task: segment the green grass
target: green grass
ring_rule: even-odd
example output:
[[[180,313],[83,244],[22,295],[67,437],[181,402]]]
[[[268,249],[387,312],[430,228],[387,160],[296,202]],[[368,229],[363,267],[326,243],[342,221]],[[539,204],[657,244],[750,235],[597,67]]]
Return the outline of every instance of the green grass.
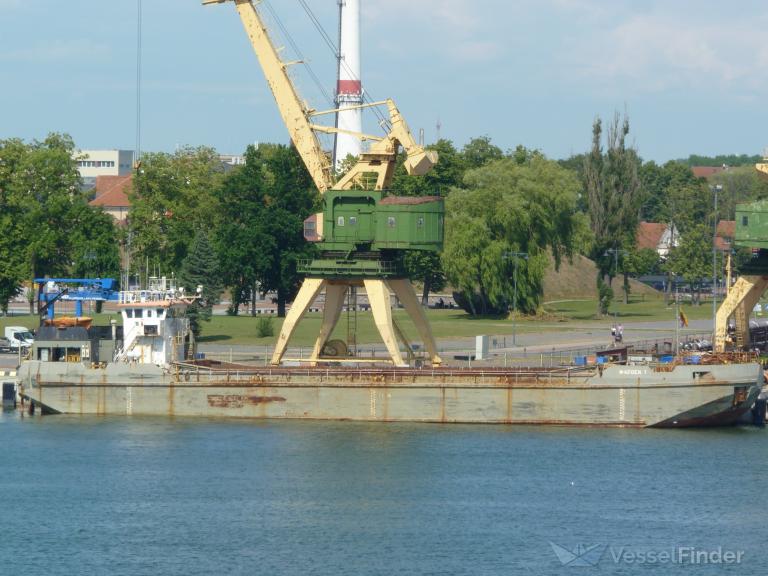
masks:
[[[633,297],[627,305],[620,302],[612,304],[609,310],[609,315],[612,319],[615,310],[617,319],[623,322],[656,321],[672,320],[675,316],[674,302],[670,306],[666,306],[662,297]],[[562,316],[570,321],[599,321],[595,316],[597,304],[595,300],[569,300],[545,304],[545,310],[557,316]],[[699,306],[693,306],[687,303],[682,303],[681,308],[690,320],[711,318],[712,314],[711,302],[706,302]],[[604,318],[601,322],[605,322]]]
[[[453,310],[430,310],[426,312],[437,339],[448,338],[471,337],[481,334],[503,335],[512,334],[513,322],[505,318],[473,318],[461,311]],[[235,317],[215,316],[210,323],[204,324],[201,342],[223,344],[245,344],[266,345],[274,343],[276,337],[258,338],[256,328],[257,318],[246,316]],[[321,326],[322,313],[309,313],[299,325],[291,341],[292,346],[309,346],[313,344]],[[356,335],[358,344],[379,342],[380,338],[370,312],[358,312],[357,317]],[[396,322],[403,330],[409,339],[420,340],[414,327],[404,310],[395,310],[393,314]],[[350,325],[355,321],[343,313],[331,338],[347,339],[348,321]],[[521,319],[517,324],[518,333],[541,330],[534,322],[528,322]],[[283,319],[274,318],[275,334],[279,333]]]
[[[667,307],[660,297],[642,297],[636,296],[626,305],[619,303],[612,305],[609,316],[602,319],[595,318],[596,304],[594,300],[567,300],[550,303],[544,306],[545,314],[541,317],[520,317],[516,323],[517,333],[574,330],[586,325],[605,325],[612,322],[614,308],[617,313],[617,319],[623,323],[653,321],[672,321],[675,316],[674,306]],[[511,335],[513,331],[513,321],[506,317],[472,317],[459,309],[447,310],[427,310],[427,316],[437,339],[472,337],[480,334],[499,336]],[[275,337],[258,338],[257,333],[259,317],[241,316],[214,316],[210,322],[204,323],[201,342],[226,345],[274,345]],[[312,346],[320,328],[322,315],[318,313],[310,313],[298,327],[290,344],[297,346]],[[359,312],[357,316],[357,343],[364,344],[379,342],[380,339],[370,312]],[[410,339],[420,340],[416,330],[403,310],[394,310],[394,319]],[[10,325],[20,325],[32,328],[37,326],[37,316],[26,316],[0,317],[0,329]],[[711,304],[705,303],[700,306],[683,305],[682,308],[689,319],[706,319],[711,317]],[[343,312],[332,338],[347,339],[348,316]],[[111,318],[120,318],[115,314],[91,314],[96,324],[108,325]],[[274,318],[275,335],[279,333],[283,319]]]

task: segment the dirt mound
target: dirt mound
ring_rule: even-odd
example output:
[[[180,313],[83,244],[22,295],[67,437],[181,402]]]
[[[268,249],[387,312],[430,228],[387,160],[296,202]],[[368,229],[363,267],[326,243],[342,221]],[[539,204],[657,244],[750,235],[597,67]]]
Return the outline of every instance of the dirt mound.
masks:
[[[575,255],[571,263],[564,259],[561,263],[559,271],[555,271],[553,258],[544,278],[544,301],[575,299],[597,299],[596,279],[597,269],[593,261],[581,255]],[[659,294],[655,289],[630,278],[630,294]],[[620,288],[622,279],[614,280],[614,289]]]

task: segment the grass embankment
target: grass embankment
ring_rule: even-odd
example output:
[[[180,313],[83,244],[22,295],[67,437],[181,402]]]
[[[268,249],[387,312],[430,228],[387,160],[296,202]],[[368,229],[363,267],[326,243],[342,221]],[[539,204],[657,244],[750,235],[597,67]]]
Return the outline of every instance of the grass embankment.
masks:
[[[537,317],[519,317],[516,328],[518,333],[532,332],[565,331],[586,326],[606,326],[612,323],[614,308],[618,321],[627,324],[633,322],[674,321],[675,315],[674,306],[667,307],[660,296],[636,296],[626,305],[619,303],[611,307],[611,316],[601,319],[595,319],[596,302],[592,300],[565,300],[549,303],[544,306],[544,315]],[[513,334],[513,321],[505,317],[472,317],[460,310],[428,310],[427,314],[437,339],[451,339],[476,336],[481,334],[501,336]],[[214,316],[209,323],[204,323],[201,341],[206,343],[228,345],[272,345],[276,337],[257,338],[256,325],[258,318],[247,316]],[[300,324],[292,341],[294,346],[309,346],[313,344],[321,323],[321,313],[312,313]],[[370,312],[359,312],[357,316],[357,343],[362,344],[380,341]],[[10,325],[20,325],[32,328],[37,326],[37,316],[23,316],[0,317],[0,328]],[[418,341],[417,331],[403,310],[395,310],[394,318],[409,338]],[[690,320],[711,318],[712,309],[706,303],[701,306],[682,306]],[[332,338],[347,339],[348,319],[347,314],[343,312]],[[111,318],[120,318],[117,314],[91,314],[96,324],[108,325]],[[278,334],[283,319],[273,318],[274,333]]]

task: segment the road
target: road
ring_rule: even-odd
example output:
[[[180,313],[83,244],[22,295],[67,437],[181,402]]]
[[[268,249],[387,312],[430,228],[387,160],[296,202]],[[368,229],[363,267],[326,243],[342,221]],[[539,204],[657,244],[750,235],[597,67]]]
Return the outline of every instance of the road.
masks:
[[[517,362],[542,360],[542,356],[560,358],[559,351],[567,350],[569,356],[585,355],[597,348],[606,348],[612,345],[609,325],[603,327],[592,324],[579,325],[570,322],[566,324],[541,323],[542,332],[522,332],[517,335],[517,345],[513,347],[511,336],[499,336],[489,335],[489,342],[491,358],[490,363],[499,363],[507,360]],[[624,324],[624,343],[642,346],[657,341],[661,350],[664,342],[674,343],[675,330],[674,321],[656,321],[652,322],[632,322]],[[238,361],[263,361],[271,356],[272,346],[202,344],[199,345],[199,351],[214,359]],[[455,355],[465,357],[475,353],[475,338],[456,338],[438,340],[439,353],[447,363],[456,363]],[[711,334],[711,320],[694,320],[686,330],[680,330],[680,338]],[[359,347],[358,352],[361,356],[383,357],[387,354],[383,344],[366,344]],[[17,365],[18,356],[14,354],[0,354],[0,371],[14,369]],[[307,358],[312,351],[309,347],[289,349],[285,358]]]

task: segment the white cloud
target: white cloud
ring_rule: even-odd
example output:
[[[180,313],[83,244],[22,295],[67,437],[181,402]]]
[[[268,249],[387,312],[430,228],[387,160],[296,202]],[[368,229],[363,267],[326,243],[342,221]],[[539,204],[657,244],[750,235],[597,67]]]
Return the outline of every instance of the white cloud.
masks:
[[[571,39],[565,58],[578,74],[599,79],[633,81],[642,89],[662,90],[680,85],[727,88],[734,85],[743,85],[768,87],[768,49],[764,27],[759,18],[747,20],[734,16],[728,21],[697,21],[694,14],[677,14],[661,12],[631,15],[609,26],[604,34]]]
[[[371,0],[366,3],[362,12],[365,21],[380,30],[392,30],[391,34],[384,33],[385,37],[402,39],[400,44],[384,46],[389,51],[403,54],[414,53],[414,41],[418,50],[443,54],[445,59],[473,62],[493,60],[499,55],[504,44],[490,33],[488,27],[493,21],[493,13],[508,12],[508,4],[500,0],[450,0],[434,1],[412,0]]]

